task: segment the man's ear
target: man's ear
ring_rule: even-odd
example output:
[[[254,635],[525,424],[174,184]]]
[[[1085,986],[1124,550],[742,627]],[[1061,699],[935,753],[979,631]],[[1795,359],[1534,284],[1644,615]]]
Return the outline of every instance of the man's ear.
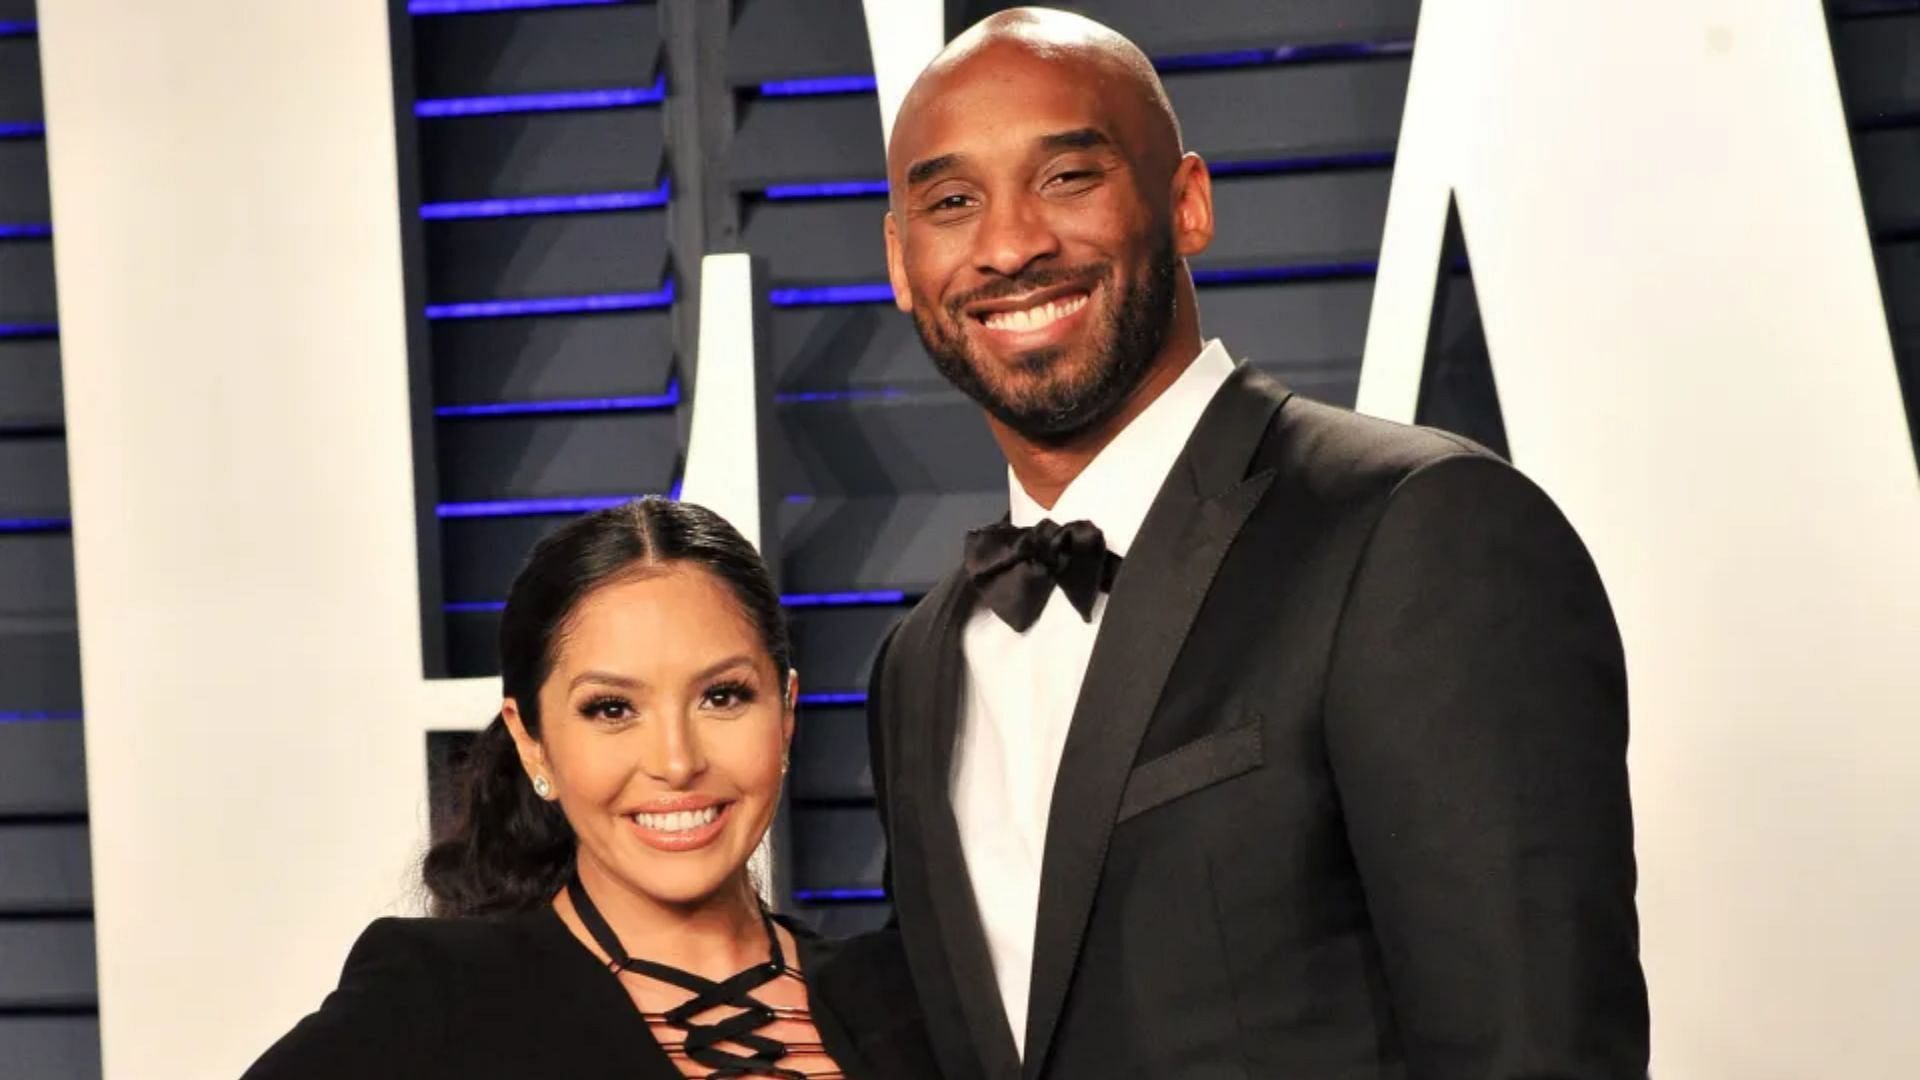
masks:
[[[1190,152],[1184,155],[1174,174],[1172,184],[1171,213],[1175,252],[1179,258],[1189,258],[1201,254],[1210,246],[1215,231],[1213,202],[1210,173],[1203,159],[1197,154]]]
[[[896,307],[902,312],[911,314],[913,307],[912,297],[908,284],[899,234],[899,226],[895,213],[889,209],[884,219],[885,244],[889,279]]]

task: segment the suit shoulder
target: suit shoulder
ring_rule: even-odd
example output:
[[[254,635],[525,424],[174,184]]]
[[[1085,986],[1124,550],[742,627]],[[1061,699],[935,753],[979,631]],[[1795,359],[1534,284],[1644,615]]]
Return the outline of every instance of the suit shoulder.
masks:
[[[1288,398],[1275,417],[1256,466],[1275,468],[1296,485],[1330,501],[1369,501],[1390,495],[1403,481],[1443,462],[1473,462],[1501,471],[1513,471],[1501,458],[1470,440],[1443,431],[1366,416],[1294,394]]]

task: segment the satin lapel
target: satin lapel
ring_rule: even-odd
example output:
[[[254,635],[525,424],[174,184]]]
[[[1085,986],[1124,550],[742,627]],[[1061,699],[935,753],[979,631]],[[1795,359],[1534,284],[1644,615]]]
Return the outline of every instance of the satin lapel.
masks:
[[[929,596],[931,617],[917,629],[912,665],[901,680],[916,717],[927,717],[926,737],[903,740],[903,773],[911,782],[912,815],[924,862],[924,873],[961,1008],[986,1076],[997,1079],[1019,1075],[1019,1058],[994,975],[951,804],[950,779],[961,707],[964,672],[962,634],[974,603],[973,590],[963,575],[955,574]]]
[[[1243,365],[1213,399],[1151,508],[1113,586],[1071,723],[1051,802],[1037,917],[1024,1075],[1040,1076],[1069,989],[1125,784],[1169,674],[1228,549],[1271,482],[1271,471],[1248,477],[1246,467],[1286,395],[1276,384]]]

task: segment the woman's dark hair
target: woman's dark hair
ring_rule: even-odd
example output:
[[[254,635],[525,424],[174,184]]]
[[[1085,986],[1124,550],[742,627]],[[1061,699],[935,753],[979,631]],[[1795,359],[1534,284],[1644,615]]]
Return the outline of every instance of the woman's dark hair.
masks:
[[[753,626],[782,679],[791,666],[789,638],[779,599],[765,565],[753,547],[722,517],[696,504],[649,498],[581,517],[538,542],[510,589],[499,634],[503,695],[514,700],[527,733],[537,738],[541,730],[539,691],[551,671],[560,642],[576,609],[595,589],[645,570],[680,563],[698,566],[723,581]],[[434,915],[474,915],[525,910],[544,904],[565,884],[573,865],[577,838],[559,808],[534,794],[503,718],[497,715],[472,744],[457,784],[459,796],[454,827],[434,842],[423,862],[423,879]]]

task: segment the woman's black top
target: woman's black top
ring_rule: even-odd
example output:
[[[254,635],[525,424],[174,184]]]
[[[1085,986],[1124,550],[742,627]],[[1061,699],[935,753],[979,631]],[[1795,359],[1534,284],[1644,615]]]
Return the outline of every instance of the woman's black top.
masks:
[[[242,1080],[413,1080],[541,1077],[559,1080],[677,1080],[681,1077],[619,979],[576,939],[550,906],[530,912],[485,918],[381,919],[369,926],[350,952],[338,989],[259,1060]],[[886,931],[832,943],[790,926],[799,949],[812,1016],[825,1048],[850,1080],[900,1080],[938,1077],[897,935]]]

